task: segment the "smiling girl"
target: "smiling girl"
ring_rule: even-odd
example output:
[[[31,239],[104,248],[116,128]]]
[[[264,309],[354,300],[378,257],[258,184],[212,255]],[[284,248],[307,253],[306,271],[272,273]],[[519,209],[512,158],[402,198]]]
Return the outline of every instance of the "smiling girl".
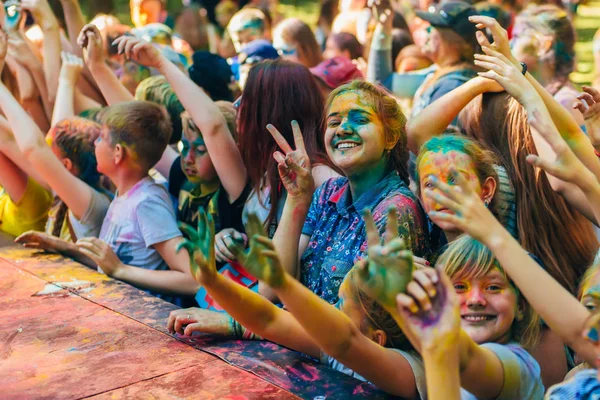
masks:
[[[362,81],[355,81],[340,87],[331,93],[326,105],[326,123],[324,140],[328,156],[336,167],[347,177],[331,179],[314,192],[314,182],[310,174],[310,160],[305,152],[298,124],[292,124],[296,140],[296,151],[292,150],[285,140],[273,126],[268,127],[285,155],[279,152],[275,153],[280,175],[288,193],[282,217],[274,239],[284,267],[293,276],[297,276],[312,291],[330,303],[337,302],[340,284],[357,260],[364,257],[366,249],[366,231],[361,215],[362,210],[370,210],[380,231],[385,224],[387,208],[394,207],[398,210],[399,234],[416,254],[423,255],[426,250],[425,219],[418,201],[409,189],[407,166],[408,155],[404,116],[395,100],[373,85]],[[269,287],[261,286],[263,293],[269,293]]]

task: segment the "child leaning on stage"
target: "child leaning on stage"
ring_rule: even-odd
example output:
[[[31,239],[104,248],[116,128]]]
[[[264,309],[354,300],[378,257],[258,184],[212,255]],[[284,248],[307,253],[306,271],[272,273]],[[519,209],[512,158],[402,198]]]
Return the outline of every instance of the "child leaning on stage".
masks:
[[[188,226],[181,227],[191,239],[183,244],[191,256],[192,273],[219,305],[242,325],[236,325],[239,330],[246,329],[274,342],[319,359],[332,368],[361,380],[367,380],[389,393],[409,399],[426,398],[425,387],[425,376],[421,359],[411,348],[400,328],[387,311],[372,300],[359,288],[359,277],[356,267],[350,270],[339,289],[339,301],[335,307],[316,295],[286,272],[282,266],[273,244],[268,237],[262,224],[255,214],[250,214],[246,230],[251,240],[250,250],[246,255],[239,245],[234,251],[237,258],[249,272],[272,287],[290,312],[282,310],[260,295],[217,273],[214,248],[214,223],[210,215],[201,210],[199,214],[198,230],[194,230]],[[388,218],[387,236],[396,238],[398,234],[397,215],[392,211]]]

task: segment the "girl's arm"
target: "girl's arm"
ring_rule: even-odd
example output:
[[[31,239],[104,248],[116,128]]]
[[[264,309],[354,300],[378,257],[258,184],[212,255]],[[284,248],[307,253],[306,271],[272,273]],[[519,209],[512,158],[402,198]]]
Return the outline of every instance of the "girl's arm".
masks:
[[[118,44],[120,53],[125,53],[127,57],[145,66],[157,68],[170,83],[178,98],[190,115],[201,132],[209,153],[213,155],[211,160],[231,203],[237,200],[242,193],[247,183],[247,172],[236,144],[229,130],[225,119],[218,108],[209,96],[175,65],[169,61],[155,48],[150,44],[139,39],[131,37],[121,37],[114,42]]]
[[[556,101],[552,95],[529,73],[526,73],[525,77],[534,88],[536,93],[541,97],[552,121],[556,126],[559,132],[572,149],[579,159],[580,158],[586,167],[592,171],[597,178],[600,178],[600,163],[595,155],[589,139],[580,128],[578,124],[568,110]],[[520,68],[520,63],[511,55],[507,32],[498,23],[495,19],[488,17],[477,16],[475,17],[470,17],[470,21],[477,24],[479,29],[489,28],[494,38],[494,43],[492,46],[482,32],[477,32],[477,38],[482,47],[483,51],[489,56],[498,57],[492,53],[496,51],[505,57],[505,62],[515,67]],[[482,55],[476,55],[476,59],[483,60]]]
[[[385,391],[406,398],[417,398],[418,394],[413,371],[407,359],[399,353],[385,348],[380,336],[378,343],[365,336],[346,314],[317,296],[286,272],[279,261],[274,245],[268,238],[261,223],[255,215],[251,215],[246,230],[251,238],[251,249],[247,256],[238,250],[236,255],[248,272],[267,283],[306,332],[322,351],[362,376]],[[341,293],[340,308],[344,309],[344,297]],[[347,281],[344,285],[351,284]]]
[[[462,174],[452,171],[459,185],[452,187],[435,180],[434,185],[439,191],[426,190],[425,194],[443,206],[448,208],[453,214],[432,212],[430,216],[435,223],[446,221],[454,224],[460,229],[488,247],[527,300],[552,330],[558,333],[567,345],[572,348],[592,365],[597,357],[594,347],[580,335],[585,321],[589,316],[589,311],[532,259],[529,255],[495,218],[472,189]]]
[[[72,174],[54,154],[45,141],[44,136],[37,126],[4,85],[0,83],[0,106],[8,120],[13,132],[19,132],[15,136],[15,140],[24,157],[36,170],[42,178],[67,205],[76,218],[80,220],[85,214],[93,197],[92,188]]]
[[[105,62],[104,55],[103,39],[97,27],[92,24],[88,24],[82,29],[77,41],[80,47],[83,48],[84,58],[86,64],[108,105],[124,102],[133,101],[134,97],[120,81],[115,74]]]
[[[476,97],[481,94],[487,92],[497,92],[505,90],[501,86],[491,79],[479,77],[472,79],[436,100],[424,109],[415,117],[408,119],[406,126],[409,150],[417,155],[422,145],[430,139],[443,133],[444,131],[467,105]]]
[[[317,358],[320,356],[320,349],[290,313],[278,308],[265,298],[221,275],[216,270],[214,246],[214,223],[210,214],[199,209],[198,225],[197,230],[183,224],[179,226],[191,239],[182,243],[178,248],[185,248],[190,256],[190,262],[193,276],[207,291],[228,314],[250,331],[274,342]],[[248,255],[244,255],[242,249],[237,250],[238,259],[243,260],[245,266],[255,267],[259,263],[264,263],[270,265],[278,262],[276,255],[266,246],[254,238]],[[263,229],[255,215],[251,215],[248,227],[252,233],[256,233],[258,229]]]
[[[74,111],[76,115],[78,115],[87,110],[98,108],[102,108],[102,104],[98,103],[93,99],[85,95],[79,88],[75,88],[74,95]]]
[[[13,203],[18,204],[21,200],[27,189],[28,177],[23,171],[2,153],[0,153],[0,171],[3,171],[0,175],[0,185],[8,195]]]
[[[278,163],[280,177],[287,191],[287,196],[282,215],[273,239],[274,246],[277,250],[284,268],[291,276],[298,277],[299,271],[299,260],[308,245],[309,237],[301,233],[310,207],[315,186],[311,168],[310,160],[305,150],[304,142],[300,128],[296,121],[292,121],[292,128],[296,150],[292,150],[291,146],[274,126],[268,124],[267,128],[280,148],[283,152],[276,151],[273,156]],[[268,298],[274,300],[277,296],[265,282],[259,281],[259,293]]]
[[[83,52],[76,41],[85,24],[85,19],[80,8],[79,0],[60,0],[62,7],[65,19],[69,41],[70,41],[72,50],[77,57],[83,57]]]
[[[40,27],[43,33],[44,38],[43,55],[44,75],[45,75],[48,91],[49,102],[52,106],[56,97],[58,86],[59,71],[61,63],[60,56],[62,46],[61,43],[59,25],[47,0],[21,0],[21,8],[31,12],[35,21]]]
[[[79,79],[83,65],[82,59],[68,53],[62,52],[62,63],[57,97],[52,118],[52,126],[65,119],[75,116],[74,100],[75,88],[78,79]]]
[[[476,65],[489,70],[479,75],[495,80],[503,86],[528,112],[528,120],[531,126],[532,135],[538,154],[544,158],[551,159],[556,157],[555,151],[550,144],[538,130],[536,120],[543,121],[552,121],[550,114],[539,94],[535,91],[530,83],[514,65],[502,54],[488,47],[482,47],[487,55],[476,55]],[[558,192],[573,206],[593,222],[598,224],[585,195],[576,185],[550,174],[546,174],[549,181],[554,190]],[[593,148],[588,141],[587,148],[594,153]],[[594,161],[600,168],[600,163],[594,154]],[[553,127],[548,129],[557,130]]]

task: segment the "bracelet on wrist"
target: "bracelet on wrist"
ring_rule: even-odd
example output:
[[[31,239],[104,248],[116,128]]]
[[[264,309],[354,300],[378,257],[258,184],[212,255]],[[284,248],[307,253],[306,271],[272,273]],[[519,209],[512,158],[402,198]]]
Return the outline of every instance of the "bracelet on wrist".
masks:
[[[521,67],[522,69],[521,71],[524,76],[527,72],[528,68],[526,63],[522,62],[520,62]]]

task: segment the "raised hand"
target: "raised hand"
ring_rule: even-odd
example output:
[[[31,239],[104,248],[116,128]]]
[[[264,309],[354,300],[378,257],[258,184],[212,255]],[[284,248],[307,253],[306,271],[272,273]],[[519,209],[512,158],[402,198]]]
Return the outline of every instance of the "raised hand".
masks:
[[[83,49],[84,59],[88,67],[105,63],[105,57],[103,40],[100,32],[96,26],[92,24],[86,24],[80,33],[77,40],[78,45]]]
[[[149,68],[156,68],[160,71],[165,62],[165,59],[158,49],[151,44],[139,38],[128,36],[121,36],[114,41],[113,44],[118,47],[118,54],[124,54],[128,60],[129,59]]]
[[[372,17],[375,22],[382,27],[384,32],[390,35],[393,29],[393,13],[391,9],[391,5],[389,0],[368,0],[368,7],[371,8]]]
[[[432,269],[425,269],[414,272],[414,280],[410,282],[406,294],[398,294],[397,299],[397,310],[395,314],[399,319],[403,330],[421,352],[436,349],[442,351],[450,346],[454,346],[458,341],[461,329],[459,303],[453,286],[448,277],[441,268],[436,270]]]
[[[32,14],[35,21],[43,30],[53,28],[53,27],[58,28],[58,23],[54,14],[47,0],[21,0],[21,9],[28,11]]]
[[[292,127],[296,150],[292,150],[289,144],[280,132],[271,124],[267,125],[268,130],[284,154],[278,151],[272,155],[277,162],[280,176],[288,194],[288,198],[306,201],[310,204],[315,187],[314,181],[312,175],[310,160],[306,152],[303,136],[297,121],[292,121],[291,125]]]
[[[360,286],[367,294],[388,309],[395,307],[395,300],[397,295],[405,292],[407,284],[411,281],[414,268],[412,251],[408,250],[403,240],[398,237],[398,228],[397,217],[395,208],[391,208],[388,212],[386,231],[383,243],[380,238],[372,216],[368,210],[363,213],[367,232],[368,250],[368,260],[362,260],[357,264]]]
[[[79,57],[67,52],[61,52],[62,64],[60,74],[60,79],[70,82],[72,84],[76,84],[81,74],[83,67],[83,60]]]
[[[593,145],[597,150],[600,149],[600,90],[586,86],[582,86],[583,92],[578,96],[578,100],[573,106],[573,108],[577,109],[582,113],[585,123],[587,133]]]
[[[227,314],[198,308],[189,308],[187,309],[178,309],[171,312],[168,319],[167,328],[171,334],[175,333],[186,336],[190,336],[195,332],[222,335],[230,335],[233,333],[232,326],[232,319]]]
[[[198,225],[196,230],[184,223],[179,223],[179,227],[190,239],[182,242],[178,245],[176,251],[178,252],[183,248],[187,249],[190,259],[191,272],[196,281],[203,284],[214,278],[217,273],[215,257],[214,241],[215,231],[214,222],[212,216],[201,207],[198,211]]]
[[[487,244],[487,241],[493,238],[492,232],[494,228],[503,228],[472,187],[465,177],[455,169],[451,167],[451,173],[454,177],[458,185],[450,186],[432,176],[431,182],[436,191],[429,189],[424,190],[424,195],[432,199],[439,204],[453,213],[431,211],[429,215],[434,223],[449,222],[482,243]]]
[[[489,49],[497,51],[503,55],[514,65],[518,65],[520,63],[512,56],[508,34],[508,33],[494,18],[485,16],[469,16],[469,21],[475,24],[478,29],[488,29],[492,35],[495,42],[491,45],[486,36],[483,32],[479,31],[476,33],[476,37],[483,50],[487,53],[486,49]]]
[[[520,69],[515,66],[506,56],[497,51],[488,47],[483,49],[486,54],[475,54],[475,65],[486,69],[487,71],[478,73],[477,75],[494,80],[504,87],[507,92],[522,104],[526,101],[527,95],[531,93],[536,94],[535,90],[523,74]]]
[[[7,32],[16,32],[19,28],[23,19],[23,14],[21,5],[18,0],[8,0],[4,2],[3,15],[3,29]]]
[[[268,238],[263,225],[255,214],[250,214],[248,220],[246,227],[246,231],[250,239],[250,248],[248,253],[246,254],[241,246],[235,244],[232,248],[233,252],[237,259],[244,267],[248,272],[258,279],[264,282],[272,288],[280,287],[284,283],[285,273],[272,241]]]
[[[598,181],[594,175],[577,157],[566,142],[560,135],[554,126],[550,125],[540,117],[540,113],[534,110],[530,123],[544,138],[552,148],[556,155],[556,159],[553,161],[546,160],[532,154],[527,156],[526,160],[534,166],[540,168],[549,174],[564,181],[573,183],[581,188],[591,187],[590,185],[598,186]]]

